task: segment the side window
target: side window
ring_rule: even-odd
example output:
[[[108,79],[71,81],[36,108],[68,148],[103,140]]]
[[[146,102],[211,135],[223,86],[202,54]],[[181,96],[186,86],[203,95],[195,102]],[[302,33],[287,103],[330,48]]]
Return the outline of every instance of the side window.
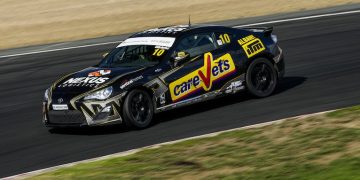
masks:
[[[201,54],[211,51],[217,48],[216,43],[212,37],[212,33],[200,33],[202,34],[197,34],[191,35],[182,39],[179,43],[175,49],[175,51],[176,53],[181,52],[186,52],[190,54],[190,57],[194,57]]]
[[[226,32],[215,32],[215,34],[216,44],[220,47],[224,46],[225,45],[229,44],[233,41],[235,40],[235,36],[233,34]]]

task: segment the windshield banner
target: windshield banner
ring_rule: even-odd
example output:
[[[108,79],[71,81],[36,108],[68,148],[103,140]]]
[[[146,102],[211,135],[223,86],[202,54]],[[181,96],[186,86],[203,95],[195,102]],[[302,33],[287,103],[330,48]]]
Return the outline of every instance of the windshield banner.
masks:
[[[127,39],[117,46],[118,47],[128,46],[137,45],[151,45],[156,46],[171,47],[173,44],[175,40],[175,38],[171,37],[138,37],[134,38],[131,38]]]

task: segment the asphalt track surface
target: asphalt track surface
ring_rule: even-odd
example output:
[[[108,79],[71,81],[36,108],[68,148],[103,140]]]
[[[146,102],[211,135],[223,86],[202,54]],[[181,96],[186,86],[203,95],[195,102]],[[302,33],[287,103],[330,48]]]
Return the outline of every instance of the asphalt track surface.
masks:
[[[44,127],[41,122],[41,104],[44,92],[54,80],[67,73],[73,72],[94,64],[99,61],[101,54],[115,47],[115,44],[14,57],[0,59],[0,177],[8,176],[39,169],[100,156],[158,143],[264,122],[297,115],[333,109],[360,104],[360,13],[355,14],[274,24],[275,32],[285,53],[286,63],[286,76],[281,82],[275,94],[270,97],[262,99],[251,98],[247,93],[243,93],[210,101],[187,107],[158,114],[154,125],[148,129],[137,131],[127,131],[121,126],[79,129],[51,130]]]

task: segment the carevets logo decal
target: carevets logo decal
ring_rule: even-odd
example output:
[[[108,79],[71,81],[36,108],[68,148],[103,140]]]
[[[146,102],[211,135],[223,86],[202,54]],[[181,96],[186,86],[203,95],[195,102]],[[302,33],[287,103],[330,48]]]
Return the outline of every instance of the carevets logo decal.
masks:
[[[232,58],[230,54],[228,53],[222,56],[215,60],[213,60],[213,55],[209,52],[204,54],[204,66],[188,74],[173,82],[171,82],[169,86],[171,97],[174,102],[182,99],[194,92],[202,88],[206,91],[210,90],[214,81],[219,80],[229,74],[235,71],[235,65]]]

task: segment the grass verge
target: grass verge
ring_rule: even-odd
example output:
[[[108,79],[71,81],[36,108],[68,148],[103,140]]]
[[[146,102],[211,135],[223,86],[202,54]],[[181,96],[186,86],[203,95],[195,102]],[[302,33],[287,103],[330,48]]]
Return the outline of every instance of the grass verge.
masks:
[[[64,168],[36,176],[29,179],[153,179],[166,179],[170,178],[181,179],[216,179],[220,178],[233,179],[360,179],[360,105],[329,113],[301,118],[293,118],[283,122],[255,128],[234,131],[223,133],[217,136],[190,140],[153,149],[147,149],[131,155],[76,165],[72,167]]]

